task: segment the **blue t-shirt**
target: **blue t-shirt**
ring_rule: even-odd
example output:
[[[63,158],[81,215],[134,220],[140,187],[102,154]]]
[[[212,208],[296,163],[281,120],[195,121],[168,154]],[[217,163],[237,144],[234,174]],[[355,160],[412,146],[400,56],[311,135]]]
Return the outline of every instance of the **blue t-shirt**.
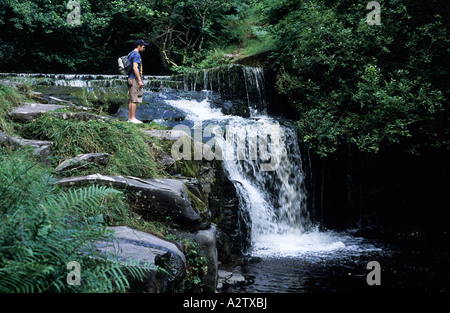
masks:
[[[129,60],[131,64],[136,63],[138,63],[138,70],[142,80],[142,61],[140,53],[133,51],[129,56]],[[134,70],[132,70],[131,74],[127,77],[132,78],[137,78],[134,72]]]

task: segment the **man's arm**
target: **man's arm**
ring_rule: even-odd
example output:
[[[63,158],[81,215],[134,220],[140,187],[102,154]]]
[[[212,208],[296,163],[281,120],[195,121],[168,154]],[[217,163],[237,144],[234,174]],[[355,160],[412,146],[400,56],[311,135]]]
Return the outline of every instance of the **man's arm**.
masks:
[[[139,71],[139,67],[138,69],[139,64],[135,62],[133,62],[133,69],[134,73],[138,80],[139,84],[140,87],[143,88],[143,84]]]

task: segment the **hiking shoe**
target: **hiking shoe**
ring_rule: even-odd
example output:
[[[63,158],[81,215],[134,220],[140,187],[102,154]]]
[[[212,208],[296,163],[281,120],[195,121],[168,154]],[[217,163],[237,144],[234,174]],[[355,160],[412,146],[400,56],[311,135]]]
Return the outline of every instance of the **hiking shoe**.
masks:
[[[143,123],[143,122],[135,118],[131,119],[130,121],[130,119],[127,121],[135,124],[138,124]]]

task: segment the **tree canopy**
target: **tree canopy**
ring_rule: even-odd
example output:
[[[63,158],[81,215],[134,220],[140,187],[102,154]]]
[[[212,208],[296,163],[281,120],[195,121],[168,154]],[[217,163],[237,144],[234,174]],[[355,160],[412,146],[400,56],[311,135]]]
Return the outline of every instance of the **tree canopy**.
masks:
[[[259,20],[260,29],[264,29],[266,35],[275,38],[275,48],[270,56],[277,71],[277,89],[298,109],[298,125],[304,140],[308,142],[321,154],[325,155],[336,150],[342,142],[355,144],[360,150],[376,152],[385,144],[402,142],[410,152],[417,153],[429,148],[449,148],[448,80],[450,41],[446,30],[449,20],[448,2],[435,0],[414,2],[396,1],[380,1],[380,26],[367,22],[367,16],[371,11],[367,9],[368,1],[286,0],[255,0],[254,4]]]
[[[380,25],[368,23],[367,18],[371,11],[367,1],[335,0],[142,0],[131,1],[119,0],[76,1],[80,7],[80,23],[69,23],[67,18],[71,10],[63,0],[0,0],[0,72],[48,72],[117,73],[116,61],[119,56],[127,54],[138,37],[151,42],[151,47],[144,55],[146,74],[166,74],[228,63],[230,59],[223,57],[228,50],[237,55],[268,51],[270,68],[276,73],[276,90],[287,99],[283,105],[295,107],[302,140],[309,143],[319,154],[326,155],[335,151],[343,143],[355,144],[360,150],[376,152],[385,144],[404,143],[406,149],[414,153],[429,148],[448,149],[449,143],[448,81],[450,41],[446,32],[450,13],[448,1],[438,0],[420,1],[380,0]]]
[[[121,0],[108,1],[104,0],[94,1],[82,0],[76,1],[80,6],[79,23],[68,23],[68,16],[73,10],[68,5],[69,1],[57,0],[1,0],[0,5],[0,58],[2,62],[1,71],[28,72],[62,72],[115,73],[117,56],[129,53],[136,39],[141,38],[152,43],[151,52],[147,55],[149,64],[156,66],[155,72],[168,72],[171,66],[192,66],[226,34],[227,30],[223,28],[231,7],[231,0],[189,0],[185,1],[167,0],[138,0],[133,2]]]

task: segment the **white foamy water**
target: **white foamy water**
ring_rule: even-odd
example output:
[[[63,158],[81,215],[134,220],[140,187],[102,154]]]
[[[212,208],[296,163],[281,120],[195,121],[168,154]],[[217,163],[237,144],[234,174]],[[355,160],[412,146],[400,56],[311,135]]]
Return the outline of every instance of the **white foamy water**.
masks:
[[[252,246],[252,255],[263,257],[344,257],[368,252],[381,251],[380,249],[360,238],[356,238],[348,234],[342,233],[338,233],[331,231],[319,231],[316,227],[312,230],[304,233],[292,231],[291,233],[262,235],[256,238]]]
[[[165,100],[166,103],[187,113],[186,119],[194,121],[200,121],[225,117],[223,113],[222,113],[220,108],[212,108],[207,97],[201,101],[187,99],[171,100]]]
[[[245,79],[255,79],[254,88],[249,88],[252,82],[246,82],[247,95],[253,118],[249,119],[237,116],[224,115],[219,108],[212,108],[206,91],[204,100],[183,99],[165,100],[166,103],[187,113],[186,119],[193,121],[196,126],[204,120],[226,122],[225,141],[222,142],[224,151],[223,165],[228,177],[235,185],[245,228],[249,230],[247,241],[251,244],[248,253],[262,257],[277,257],[322,256],[337,255],[343,256],[378,250],[374,245],[363,243],[362,239],[345,234],[328,231],[320,231],[311,224],[306,204],[307,195],[304,178],[301,155],[295,130],[280,125],[278,121],[267,116],[264,110],[259,112],[250,105],[251,89],[259,89],[258,96],[263,95],[259,81],[252,76],[258,77],[262,75],[250,75],[248,72]],[[264,99],[258,99],[260,103],[265,104]]]

